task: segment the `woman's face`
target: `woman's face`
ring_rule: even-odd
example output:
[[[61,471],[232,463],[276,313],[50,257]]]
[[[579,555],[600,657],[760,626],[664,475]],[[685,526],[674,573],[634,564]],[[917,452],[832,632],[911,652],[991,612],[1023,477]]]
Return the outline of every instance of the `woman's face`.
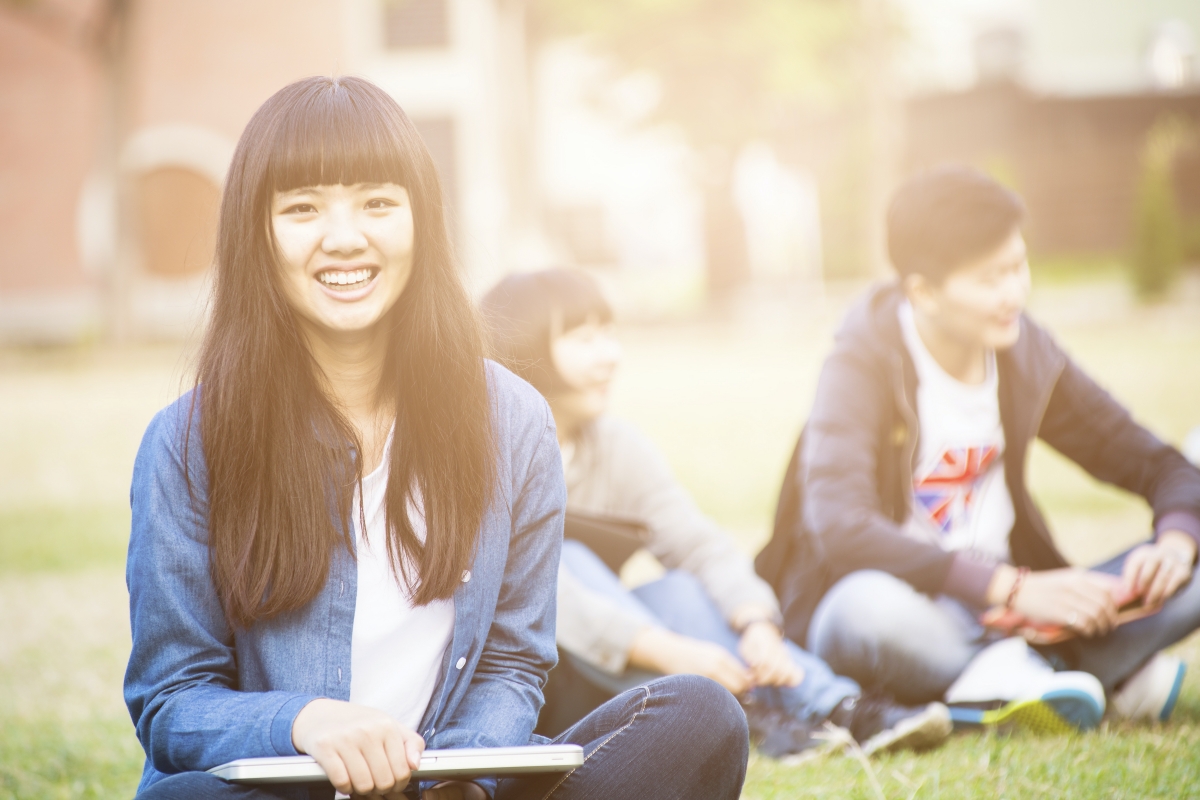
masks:
[[[589,317],[584,323],[564,332],[560,314],[552,322],[551,354],[553,365],[564,382],[570,388],[549,401],[559,416],[579,424],[590,421],[605,411],[612,379],[621,357],[621,347],[615,336],[612,324],[601,322],[598,317]]]
[[[350,333],[368,331],[386,314],[403,292],[411,274],[414,230],[412,210],[406,187],[391,183],[375,184],[363,183],[351,185],[321,185],[275,193],[271,211],[271,222],[283,271],[283,290],[295,310],[316,328],[331,333]]]

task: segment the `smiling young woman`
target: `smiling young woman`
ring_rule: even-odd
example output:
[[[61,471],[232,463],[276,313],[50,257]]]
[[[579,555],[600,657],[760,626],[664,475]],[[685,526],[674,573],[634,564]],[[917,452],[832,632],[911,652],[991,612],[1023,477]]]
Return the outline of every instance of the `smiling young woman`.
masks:
[[[131,495],[133,518],[128,565],[133,645],[125,683],[125,698],[147,758],[138,798],[331,797],[334,792],[400,797],[424,749],[530,744],[548,670],[554,665],[554,600],[565,494],[553,419],[538,393],[484,357],[481,332],[452,259],[433,162],[408,118],[388,95],[363,80],[312,78],[285,87],[257,110],[238,144],[222,201],[214,298],[194,389],[155,417],[138,452]],[[737,797],[745,773],[747,733],[734,699],[713,682],[668,679],[620,697],[558,738],[584,747],[587,761],[571,774],[425,786],[425,798],[542,797]],[[333,787],[238,787],[202,771],[235,758],[311,754],[325,770]]]

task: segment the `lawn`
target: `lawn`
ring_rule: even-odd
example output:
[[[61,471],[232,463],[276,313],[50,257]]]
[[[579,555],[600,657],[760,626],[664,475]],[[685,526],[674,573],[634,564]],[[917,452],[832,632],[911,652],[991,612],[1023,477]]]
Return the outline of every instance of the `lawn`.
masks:
[[[129,474],[141,433],[154,410],[171,400],[185,382],[187,360],[173,347],[0,352],[0,751],[0,798],[116,798],[132,796],[142,757],[119,694],[129,640],[123,566]],[[615,410],[642,426],[663,448],[675,469],[705,509],[731,530],[749,553],[766,539],[779,480],[811,399],[820,362],[849,293],[831,289],[827,294],[762,300],[741,310],[732,321],[631,327],[622,332],[627,357],[614,398]],[[791,769],[755,757],[744,794],[747,798],[1176,797],[1200,795],[1200,639],[1192,638],[1177,647],[1193,667],[1173,721],[1160,728],[1107,725],[1097,732],[1071,737],[964,735],[932,754],[879,757],[865,764],[845,756]],[[1176,442],[1200,419],[1200,298],[1191,284],[1173,302],[1145,309],[1131,303],[1119,282],[1070,282],[1039,285],[1033,308],[1084,366],[1161,436]],[[1031,464],[1036,491],[1067,554],[1082,564],[1101,559],[1145,535],[1149,516],[1138,503],[1092,482],[1044,447],[1036,449]]]

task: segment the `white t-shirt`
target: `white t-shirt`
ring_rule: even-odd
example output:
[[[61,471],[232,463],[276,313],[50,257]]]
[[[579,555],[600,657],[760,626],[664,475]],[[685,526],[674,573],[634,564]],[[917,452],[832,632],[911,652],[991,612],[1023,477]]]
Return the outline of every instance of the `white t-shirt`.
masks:
[[[997,369],[994,352],[988,352],[986,379],[979,385],[964,384],[948,374],[932,356],[918,333],[910,304],[904,301],[899,310],[901,329],[918,376],[917,407],[920,428],[918,460],[913,476],[912,515],[906,528],[910,535],[937,543],[948,551],[972,550],[1002,561],[1010,561],[1009,537],[1015,518],[1011,497],[1005,480],[1003,464],[1005,441],[999,410]]]
[[[431,699],[454,628],[454,599],[439,600],[422,607],[413,607],[406,589],[396,578],[387,551],[385,520],[385,495],[391,439],[390,435],[381,465],[363,479],[361,499],[356,496],[353,511],[357,543],[357,592],[351,646],[351,676],[350,701],[383,710],[410,730],[416,730]],[[416,534],[424,540],[425,531],[420,499],[410,503],[409,512]],[[360,506],[366,519],[365,529],[358,523]]]

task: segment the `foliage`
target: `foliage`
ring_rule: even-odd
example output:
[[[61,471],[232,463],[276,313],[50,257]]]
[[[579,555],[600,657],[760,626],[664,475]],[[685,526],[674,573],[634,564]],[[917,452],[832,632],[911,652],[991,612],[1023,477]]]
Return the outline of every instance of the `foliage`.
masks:
[[[1180,152],[1189,142],[1191,130],[1187,123],[1173,116],[1167,116],[1156,122],[1147,135],[1141,157],[1141,170],[1135,202],[1134,245],[1131,261],[1133,283],[1140,297],[1147,299],[1158,298],[1165,294],[1178,274],[1183,258],[1183,243],[1180,215],[1172,175],[1174,164]]]
[[[798,102],[829,103],[851,91],[852,71],[845,68],[860,27],[858,4],[843,0],[559,0],[533,0],[533,12],[543,33],[587,34],[599,51],[613,55],[625,70],[651,70],[662,82],[661,118],[680,124],[695,145],[737,146],[751,138],[770,134],[787,107]]]
[[[652,120],[676,123],[702,154],[708,204],[716,192],[727,192],[732,158],[743,144],[756,139],[772,141],[783,159],[813,171],[820,185],[826,270],[841,277],[862,274],[871,262],[870,232],[878,222],[871,200],[873,180],[880,171],[879,116],[869,111],[876,85],[887,78],[886,50],[899,29],[892,4],[878,0],[530,0],[535,27],[541,35],[585,35],[596,51],[611,56],[620,70],[652,72],[661,83],[661,101]],[[736,232],[717,232],[713,240],[737,241]],[[738,271],[727,263],[723,271]],[[710,289],[714,277],[710,260]]]

